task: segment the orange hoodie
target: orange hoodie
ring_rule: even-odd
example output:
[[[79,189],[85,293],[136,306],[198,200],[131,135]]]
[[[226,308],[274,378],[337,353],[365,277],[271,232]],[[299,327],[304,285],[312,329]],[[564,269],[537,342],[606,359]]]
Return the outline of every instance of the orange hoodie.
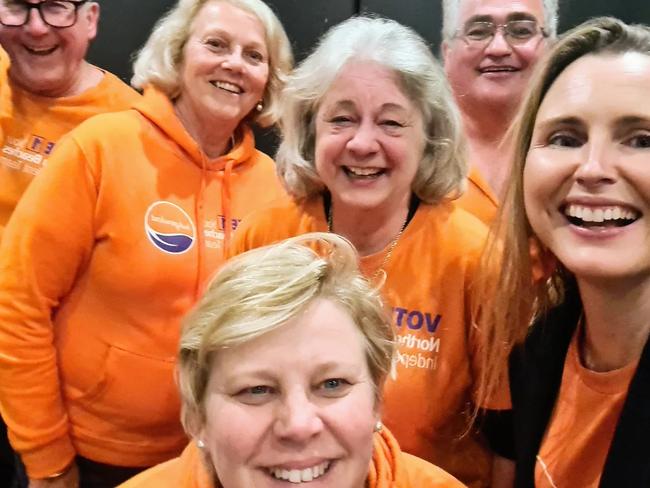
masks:
[[[243,130],[240,143],[227,155],[209,162],[179,121],[167,96],[151,88],[133,110],[97,116],[81,124],[60,142],[49,163],[22,198],[8,226],[0,250],[0,403],[13,446],[20,454],[31,478],[43,477],[58,472],[78,454],[98,462],[128,466],[151,466],[177,456],[188,442],[179,422],[179,400],[173,377],[180,321],[199,295],[201,286],[223,260],[224,242],[244,216],[282,194],[272,159],[256,150],[250,129]]]
[[[88,118],[101,113],[125,110],[141,97],[138,93],[115,76],[105,71],[102,80],[95,86],[78,95],[68,97],[54,98],[37,96],[9,83],[11,94],[6,96],[3,93],[0,103],[0,111],[10,113],[11,119],[3,124],[4,133],[0,158],[0,237],[18,201],[35,176],[46,164],[53,149],[62,136]]]
[[[385,427],[381,433],[375,434],[372,460],[370,464],[366,488],[463,488],[463,484],[436,466],[401,451],[398,444],[390,432]],[[170,461],[140,474],[123,484],[118,488],[222,488],[213,481],[209,472],[196,445],[192,442],[179,458]]]

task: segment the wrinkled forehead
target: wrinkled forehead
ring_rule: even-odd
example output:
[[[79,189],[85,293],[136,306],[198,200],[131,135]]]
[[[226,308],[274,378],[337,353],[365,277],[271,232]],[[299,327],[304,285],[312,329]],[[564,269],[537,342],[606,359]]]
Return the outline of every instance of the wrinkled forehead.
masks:
[[[497,23],[502,23],[512,20],[516,20],[529,19],[538,21],[541,24],[544,20],[543,0],[460,0],[459,17],[459,25],[461,26],[473,21],[491,21]]]

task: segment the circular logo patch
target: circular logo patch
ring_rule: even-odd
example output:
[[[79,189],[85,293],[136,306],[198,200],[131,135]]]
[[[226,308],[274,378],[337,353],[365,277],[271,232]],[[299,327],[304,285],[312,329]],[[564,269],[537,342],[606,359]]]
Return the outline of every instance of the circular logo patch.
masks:
[[[148,238],[153,245],[164,252],[172,254],[181,254],[189,250],[192,246],[195,240],[196,233],[194,224],[189,216],[182,208],[175,204],[167,201],[158,201],[150,205],[146,212],[144,221],[145,229]]]

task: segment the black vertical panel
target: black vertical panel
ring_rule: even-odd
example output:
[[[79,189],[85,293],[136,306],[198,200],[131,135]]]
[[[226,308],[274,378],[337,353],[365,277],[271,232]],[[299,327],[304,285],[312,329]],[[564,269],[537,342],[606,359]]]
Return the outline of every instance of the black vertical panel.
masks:
[[[100,17],[98,35],[89,50],[88,59],[93,63],[112,72],[128,83],[132,75],[131,64],[131,57],[144,43],[148,37],[154,24],[159,17],[174,4],[174,0],[105,0],[100,2]]]
[[[148,37],[155,22],[161,15],[175,4],[175,0],[105,0],[100,2],[101,11],[98,37],[92,45],[88,56],[90,61],[116,74],[126,81],[131,77],[131,57],[144,43]],[[270,0],[266,1],[274,10],[282,22],[291,40],[297,58],[301,59],[308,52],[320,35],[333,25],[356,13],[356,0]]]
[[[631,23],[639,23],[650,24],[650,1],[646,0],[560,0],[560,13],[559,32],[562,32],[592,17],[605,15],[617,17],[626,22]]]
[[[441,0],[360,0],[361,12],[372,12],[395,20],[416,30],[432,47],[437,54],[441,36],[442,16]]]

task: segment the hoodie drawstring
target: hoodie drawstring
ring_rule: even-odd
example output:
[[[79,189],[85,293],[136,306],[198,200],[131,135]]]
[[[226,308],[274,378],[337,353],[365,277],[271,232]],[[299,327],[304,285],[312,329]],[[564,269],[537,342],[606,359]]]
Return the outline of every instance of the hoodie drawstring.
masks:
[[[198,195],[196,196],[194,208],[197,237],[197,269],[195,285],[195,299],[197,300],[201,297],[203,290],[203,277],[205,245],[204,199],[206,184],[206,168],[207,164],[205,159],[205,155],[201,154],[201,177]]]

